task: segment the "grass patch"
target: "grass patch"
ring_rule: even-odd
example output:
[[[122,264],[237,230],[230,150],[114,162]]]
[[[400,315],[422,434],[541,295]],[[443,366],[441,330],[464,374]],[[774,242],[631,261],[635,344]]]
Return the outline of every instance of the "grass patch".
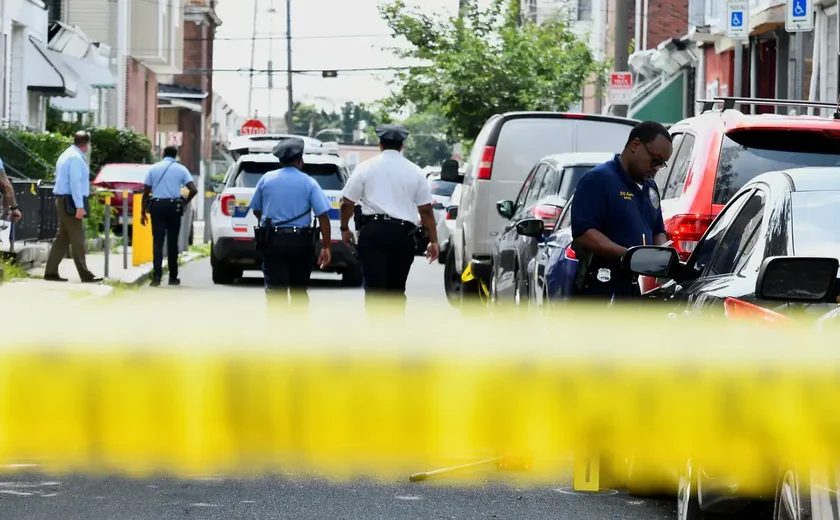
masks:
[[[26,278],[30,277],[26,270],[16,263],[14,259],[9,257],[0,258],[0,267],[2,267],[2,281],[8,281],[18,279]]]
[[[205,244],[189,246],[188,251],[195,254],[199,255],[201,257],[205,257],[210,256],[211,248],[211,243],[205,243]]]

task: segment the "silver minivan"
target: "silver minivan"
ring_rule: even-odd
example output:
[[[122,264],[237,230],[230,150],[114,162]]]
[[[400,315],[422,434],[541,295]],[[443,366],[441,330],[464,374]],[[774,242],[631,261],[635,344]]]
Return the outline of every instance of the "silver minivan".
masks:
[[[473,274],[481,278],[483,273],[488,273],[493,243],[504,227],[504,221],[494,207],[498,200],[514,200],[531,168],[543,157],[554,154],[582,152],[620,152],[626,144],[631,130],[639,121],[620,117],[577,113],[529,112],[511,112],[490,117],[479,133],[461,175],[453,175],[454,167],[442,173],[443,180],[463,183],[454,234],[451,238],[444,275],[447,294],[453,302],[461,291],[460,276],[467,264],[473,262]]]

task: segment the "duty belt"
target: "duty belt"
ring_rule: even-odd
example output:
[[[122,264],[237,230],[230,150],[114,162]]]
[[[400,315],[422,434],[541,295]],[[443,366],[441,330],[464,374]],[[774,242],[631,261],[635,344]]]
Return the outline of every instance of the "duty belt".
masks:
[[[272,227],[272,232],[280,234],[301,234],[314,231],[312,227]]]
[[[377,221],[382,221],[387,222],[398,223],[402,225],[415,226],[417,225],[409,221],[404,220],[391,217],[385,214],[375,214],[373,215],[367,215],[363,216],[366,222]]]

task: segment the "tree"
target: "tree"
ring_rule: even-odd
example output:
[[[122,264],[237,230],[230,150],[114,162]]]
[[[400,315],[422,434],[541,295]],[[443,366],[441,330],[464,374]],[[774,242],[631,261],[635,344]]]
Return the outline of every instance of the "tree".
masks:
[[[559,16],[540,25],[525,21],[519,26],[519,0],[494,0],[488,9],[479,9],[478,0],[464,0],[461,18],[441,19],[406,8],[404,0],[396,0],[380,7],[380,13],[397,37],[404,37],[409,43],[408,48],[391,50],[397,57],[408,60],[422,60],[428,64],[398,73],[395,81],[396,91],[389,101],[392,109],[413,105],[422,113],[435,106],[448,121],[447,130],[452,138],[474,139],[487,119],[497,113],[520,110],[564,110],[581,99],[584,84],[594,76],[603,83],[606,76],[606,64],[595,61],[585,41],[573,33],[568,16]]]
[[[312,105],[295,102],[294,107],[293,128],[289,129],[291,134],[313,136],[321,130],[331,128],[336,128],[340,127],[340,116],[335,113],[328,113]],[[288,119],[288,113],[287,112],[284,119]]]
[[[425,112],[411,115],[401,123],[411,132],[405,143],[404,152],[405,157],[420,166],[438,166],[445,160],[451,158],[451,149],[445,131],[448,122],[441,116],[433,112]]]

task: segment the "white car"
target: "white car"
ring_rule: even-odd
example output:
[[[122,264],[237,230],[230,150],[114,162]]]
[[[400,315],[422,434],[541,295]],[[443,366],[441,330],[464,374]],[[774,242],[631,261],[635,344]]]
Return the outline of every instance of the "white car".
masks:
[[[440,254],[438,259],[438,263],[445,264],[450,242],[450,237],[454,234],[458,207],[461,194],[461,184],[457,184],[455,188],[452,192],[447,205],[444,210],[444,214],[443,218],[437,221],[437,233],[440,246]]]
[[[250,153],[271,153],[275,145],[284,140],[292,138],[298,138],[304,141],[305,146],[307,150],[313,153],[328,153],[334,155],[338,155],[338,147],[337,143],[325,143],[317,139],[306,136],[301,136],[290,134],[259,134],[255,135],[239,136],[230,141],[229,146],[229,151],[235,161],[243,155]]]
[[[261,270],[261,258],[255,247],[254,230],[258,222],[248,207],[259,179],[266,173],[279,168],[279,161],[274,155],[267,153],[249,153],[240,156],[227,172],[225,180],[213,190],[220,194],[212,204],[210,217],[211,235],[211,265],[213,282],[217,284],[228,284],[241,277],[244,270]],[[361,267],[354,253],[341,240],[339,207],[340,195],[349,175],[343,159],[328,153],[309,153],[312,149],[306,149],[303,158],[304,162],[303,171],[313,177],[325,192],[331,204],[329,215],[331,223],[332,260],[325,270],[329,272],[341,273],[344,286],[359,287],[362,283]],[[314,269],[320,249],[320,240],[312,260]],[[351,220],[350,227],[355,233],[355,226]]]

